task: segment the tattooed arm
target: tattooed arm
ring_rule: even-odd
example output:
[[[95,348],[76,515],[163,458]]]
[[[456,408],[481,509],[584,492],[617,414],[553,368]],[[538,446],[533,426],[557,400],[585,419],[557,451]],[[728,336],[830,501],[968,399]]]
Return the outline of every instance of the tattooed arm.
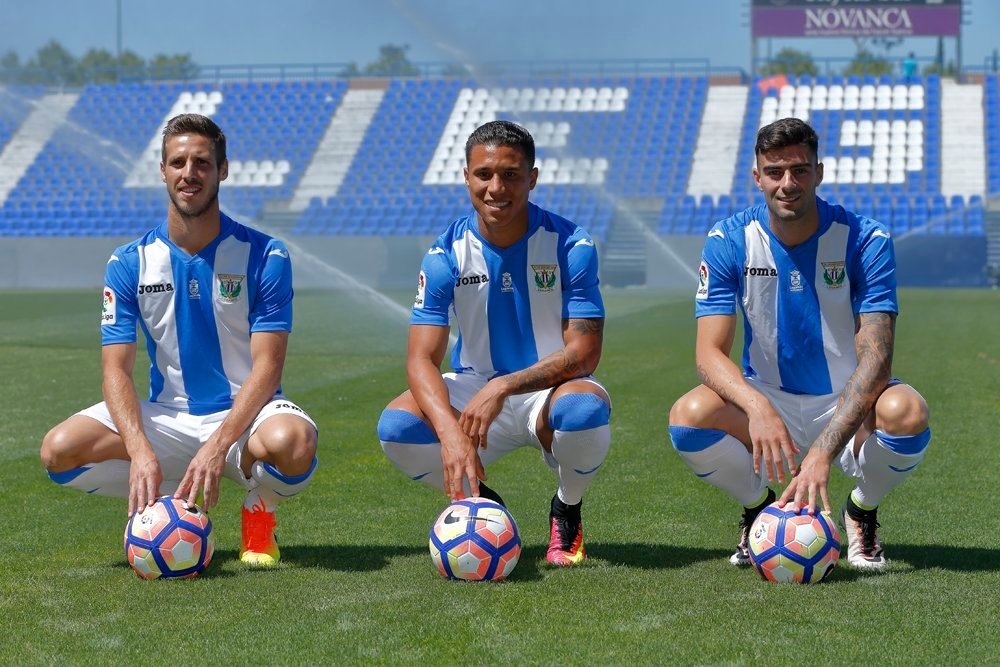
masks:
[[[551,388],[570,380],[591,375],[596,369],[602,353],[604,320],[599,318],[563,320],[563,334],[564,346],[523,370],[493,379],[470,400],[459,419],[459,424],[475,445],[485,448],[487,431],[490,425],[500,412],[506,398],[512,395]]]
[[[797,473],[796,460],[799,450],[779,415],[766,397],[747,382],[738,366],[729,356],[734,342],[737,321],[735,315],[707,315],[698,318],[696,342],[696,367],[702,383],[726,401],[735,405],[747,415],[750,442],[744,443],[750,447],[755,473],[765,472],[770,482],[786,480],[785,468],[793,475]]]
[[[883,312],[861,313],[857,319],[855,339],[858,365],[841,393],[831,420],[812,445],[802,463],[800,475],[787,487],[781,497],[781,501],[793,500],[797,507],[807,498],[811,512],[815,512],[817,493],[826,509],[831,509],[827,492],[829,473],[833,462],[863,423],[890,379],[894,340],[895,313]]]

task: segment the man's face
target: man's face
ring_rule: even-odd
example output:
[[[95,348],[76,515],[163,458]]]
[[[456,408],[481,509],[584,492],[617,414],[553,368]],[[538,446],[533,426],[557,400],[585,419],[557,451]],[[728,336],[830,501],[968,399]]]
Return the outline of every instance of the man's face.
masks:
[[[228,161],[217,167],[213,142],[207,137],[195,134],[183,134],[168,138],[165,145],[165,160],[160,164],[162,178],[167,187],[168,194],[174,208],[184,216],[196,217],[204,213],[217,202],[220,182],[228,176]]]
[[[795,222],[803,219],[816,210],[815,195],[817,186],[823,181],[823,165],[816,162],[816,157],[807,145],[799,144],[758,154],[757,163],[753,171],[755,182],[764,194],[767,205],[773,218],[786,222]]]
[[[479,216],[481,228],[485,236],[508,235],[519,229],[523,232],[527,228],[529,192],[535,187],[538,170],[528,163],[524,154],[520,148],[507,146],[477,145],[471,149],[467,166],[464,170],[465,182],[469,191],[471,201]]]

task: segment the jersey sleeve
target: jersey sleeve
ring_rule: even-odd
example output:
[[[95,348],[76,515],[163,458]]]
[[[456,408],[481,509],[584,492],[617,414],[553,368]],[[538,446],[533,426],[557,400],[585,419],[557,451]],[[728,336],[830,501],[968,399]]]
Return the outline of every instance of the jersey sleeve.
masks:
[[[279,241],[272,239],[266,247],[262,266],[259,272],[259,281],[255,300],[249,315],[250,332],[277,331],[292,331],[292,307],[293,293],[291,260],[287,248]]]
[[[717,224],[709,234],[706,240],[699,267],[698,284],[695,300],[695,316],[700,317],[708,315],[731,315],[736,313],[739,288],[739,275],[740,269],[731,243],[726,237],[726,232]]]
[[[605,318],[605,309],[599,287],[598,266],[598,256],[593,240],[581,233],[570,238],[570,245],[566,257],[566,271],[562,294],[563,303],[562,314],[563,319],[576,319]]]
[[[417,291],[410,317],[410,324],[444,326],[449,326],[449,310],[453,301],[456,275],[452,263],[444,249],[439,246],[433,246],[423,258],[418,279]]]
[[[101,327],[102,345],[126,343],[135,343],[137,339],[137,322],[139,318],[138,302],[136,294],[138,282],[137,274],[130,269],[127,254],[120,248],[111,257],[106,265],[103,292]]]
[[[872,312],[898,312],[898,304],[896,292],[896,266],[893,243],[889,233],[882,225],[876,223],[864,238],[855,260],[856,265],[851,279],[854,290],[852,297],[852,305],[855,313]]]

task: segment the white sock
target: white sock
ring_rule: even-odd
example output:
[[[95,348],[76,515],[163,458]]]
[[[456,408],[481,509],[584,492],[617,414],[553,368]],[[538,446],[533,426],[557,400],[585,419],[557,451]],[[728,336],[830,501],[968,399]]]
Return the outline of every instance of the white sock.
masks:
[[[582,500],[582,495],[593,479],[596,472],[602,465],[609,450],[611,439],[610,425],[606,424],[590,429],[574,431],[554,430],[551,450],[552,456],[558,465],[557,472],[559,479],[558,498],[567,505],[578,505]]]
[[[440,450],[440,443],[431,428],[417,416],[403,410],[385,409],[380,417],[377,429],[383,451],[396,468],[412,480],[419,481],[443,491],[443,474]]]
[[[862,509],[874,509],[888,493],[910,476],[923,459],[931,437],[930,428],[918,434],[903,436],[893,436],[876,430],[865,442],[858,455],[858,463],[861,473],[861,477],[856,488],[852,492],[853,501]]]
[[[247,494],[244,505],[247,509],[252,511],[257,501],[256,495],[262,501],[265,511],[274,511],[274,507],[282,501],[296,495],[305,489],[311,482],[319,460],[314,456],[309,469],[304,473],[294,476],[286,476],[271,464],[257,460],[251,467],[251,478],[257,482],[257,486]]]
[[[92,463],[59,473],[47,472],[49,478],[61,486],[73,488],[92,494],[128,498],[129,484],[130,461],[117,459],[113,459],[97,463]],[[165,493],[161,485],[161,493]]]
[[[730,495],[746,507],[752,507],[759,503],[765,493],[766,481],[764,477],[754,472],[752,456],[738,439],[721,430],[681,426],[669,426],[672,444],[684,462],[702,479]]]

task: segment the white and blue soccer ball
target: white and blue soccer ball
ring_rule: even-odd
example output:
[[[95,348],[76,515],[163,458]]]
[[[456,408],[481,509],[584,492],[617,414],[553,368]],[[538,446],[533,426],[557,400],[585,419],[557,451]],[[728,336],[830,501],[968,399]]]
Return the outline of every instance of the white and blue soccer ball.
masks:
[[[432,560],[441,575],[447,578],[474,581],[494,581],[501,580],[508,576],[517,564],[521,551],[521,540],[515,521],[507,509],[495,501],[478,497],[471,497],[462,500],[454,501],[437,517],[430,531],[429,546]]]
[[[166,495],[157,499],[155,503],[132,515],[126,525],[124,535],[125,554],[130,566],[142,579],[175,578],[194,577],[208,567],[214,551],[214,537],[212,533],[212,523],[208,516],[196,506],[186,507],[184,501]]]
[[[832,572],[839,558],[840,537],[835,523],[827,511],[810,516],[806,506],[796,512],[783,509],[776,502],[762,509],[750,529],[748,547],[751,562],[765,580],[780,583],[815,583],[823,580]]]

